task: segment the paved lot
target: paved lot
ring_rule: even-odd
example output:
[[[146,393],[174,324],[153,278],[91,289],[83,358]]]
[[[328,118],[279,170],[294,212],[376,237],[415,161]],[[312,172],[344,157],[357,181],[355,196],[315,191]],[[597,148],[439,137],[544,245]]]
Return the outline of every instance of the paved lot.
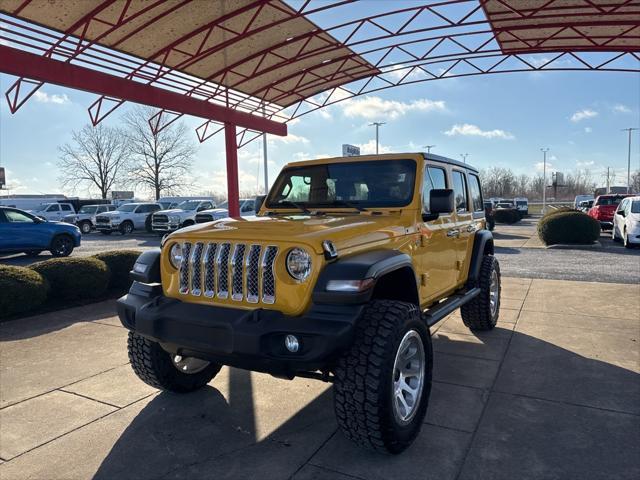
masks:
[[[434,330],[435,381],[426,423],[416,443],[401,456],[392,457],[365,452],[351,445],[336,428],[329,384],[303,379],[288,381],[225,367],[206,389],[187,395],[159,393],[136,379],[127,363],[126,333],[115,317],[111,302],[0,324],[0,479],[195,479],[199,478],[234,479],[385,479],[396,478],[445,479],[640,478],[640,286],[507,278],[504,282],[501,321],[493,332],[474,335],[464,328],[456,313]]]

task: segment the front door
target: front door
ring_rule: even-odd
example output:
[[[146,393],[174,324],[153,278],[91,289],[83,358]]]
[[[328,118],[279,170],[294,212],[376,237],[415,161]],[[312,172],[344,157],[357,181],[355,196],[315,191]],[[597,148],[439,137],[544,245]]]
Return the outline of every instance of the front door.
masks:
[[[453,242],[450,237],[450,231],[456,228],[454,214],[441,215],[436,220],[419,223],[419,237],[416,252],[416,265],[419,270],[417,274],[420,287],[420,293],[421,303],[429,303],[435,298],[444,293],[453,289],[457,278],[455,267],[457,257]],[[422,205],[423,213],[429,213],[429,197],[431,189],[441,189],[450,188],[447,178],[447,172],[444,166],[426,163],[423,178]]]

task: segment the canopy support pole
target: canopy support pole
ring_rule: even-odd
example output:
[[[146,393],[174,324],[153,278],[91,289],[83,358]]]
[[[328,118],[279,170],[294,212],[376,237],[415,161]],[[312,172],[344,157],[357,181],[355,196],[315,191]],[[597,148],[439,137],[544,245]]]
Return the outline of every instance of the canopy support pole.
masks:
[[[236,126],[230,123],[225,123],[226,168],[227,172],[227,189],[228,209],[230,217],[240,217],[239,206],[239,193],[238,170],[237,145],[236,136]]]

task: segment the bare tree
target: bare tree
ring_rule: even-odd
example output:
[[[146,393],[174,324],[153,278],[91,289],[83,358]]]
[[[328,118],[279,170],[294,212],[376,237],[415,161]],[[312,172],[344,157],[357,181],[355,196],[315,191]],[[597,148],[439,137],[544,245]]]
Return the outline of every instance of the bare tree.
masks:
[[[158,111],[149,107],[136,106],[123,117],[132,157],[131,166],[129,170],[129,179],[134,185],[152,191],[157,201],[163,193],[176,193],[180,190],[191,185],[189,173],[191,169],[196,149],[194,145],[188,138],[189,133],[184,123],[173,123],[168,126],[165,119],[161,124],[167,125],[155,135],[152,131],[147,121]]]
[[[81,130],[72,132],[73,145],[66,144],[59,148],[60,156],[58,163],[60,171],[59,180],[63,187],[71,187],[75,190],[79,185],[85,185],[88,189],[97,188],[100,192],[102,198],[106,199],[108,193],[117,182],[124,171],[129,159],[129,151],[122,133],[119,129],[101,125],[94,127],[86,124]]]

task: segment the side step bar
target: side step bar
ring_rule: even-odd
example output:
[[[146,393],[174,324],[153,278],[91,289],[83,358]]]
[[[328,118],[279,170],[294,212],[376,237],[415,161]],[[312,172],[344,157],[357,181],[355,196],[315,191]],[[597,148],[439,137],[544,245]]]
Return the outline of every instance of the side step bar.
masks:
[[[423,313],[423,317],[429,327],[433,326],[454,311],[460,307],[473,299],[481,293],[481,289],[477,287],[454,295],[430,308]]]

